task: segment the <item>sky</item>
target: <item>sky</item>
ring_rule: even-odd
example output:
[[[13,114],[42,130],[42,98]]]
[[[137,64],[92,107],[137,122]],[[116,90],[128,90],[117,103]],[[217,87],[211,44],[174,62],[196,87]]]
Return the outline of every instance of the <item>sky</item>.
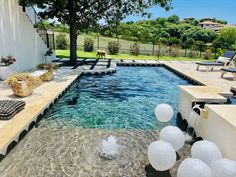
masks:
[[[173,15],[178,15],[181,19],[185,17],[193,17],[197,19],[200,19],[204,17],[215,17],[215,18],[228,21],[228,24],[236,24],[236,0],[172,0],[172,3],[173,9],[167,12],[163,9],[158,6],[153,7],[147,10],[152,13],[152,15],[151,20],[152,18],[163,17],[167,17]],[[123,21],[135,21],[143,19],[142,17],[138,16],[129,16]]]

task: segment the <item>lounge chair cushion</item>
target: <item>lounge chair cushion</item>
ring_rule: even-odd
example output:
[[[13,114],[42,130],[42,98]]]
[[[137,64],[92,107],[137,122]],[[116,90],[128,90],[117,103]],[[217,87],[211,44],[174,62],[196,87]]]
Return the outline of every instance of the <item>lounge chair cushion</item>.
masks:
[[[15,115],[23,109],[24,109],[25,103],[24,101],[12,100],[1,100],[0,103],[0,120],[8,120],[15,116]]]
[[[236,68],[222,68],[221,70],[226,72],[235,73],[236,73]]]
[[[199,65],[210,66],[224,66],[224,63],[218,62],[197,62],[195,63]]]
[[[224,63],[230,61],[230,58],[225,57],[221,56],[215,61],[217,62]]]

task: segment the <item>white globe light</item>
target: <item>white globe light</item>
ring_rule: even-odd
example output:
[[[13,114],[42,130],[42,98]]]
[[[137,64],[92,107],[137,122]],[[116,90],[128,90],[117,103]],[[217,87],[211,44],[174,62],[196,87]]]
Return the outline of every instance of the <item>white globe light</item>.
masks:
[[[194,143],[191,149],[191,157],[199,159],[203,161],[209,165],[214,161],[222,158],[222,155],[220,150],[216,144],[212,142],[205,140],[201,140],[203,141],[199,141],[195,143]]]
[[[213,177],[236,177],[236,161],[231,160],[223,158],[221,159],[219,159],[213,162],[212,162],[210,166],[212,171]]]
[[[176,161],[176,154],[174,149],[171,145],[171,144],[162,140],[160,140],[158,141],[152,142],[148,148],[148,157],[149,161],[153,168],[154,168],[159,171],[164,171],[169,169],[175,165]]]
[[[183,133],[178,127],[172,126],[168,126],[164,128],[160,131],[160,139],[170,143],[173,147],[175,150],[176,151],[177,151],[184,146],[185,142],[185,137]]]
[[[202,161],[198,159],[197,159],[188,158],[183,161],[182,162],[179,167],[177,173],[177,177],[213,177],[212,174],[210,167],[205,163]]]
[[[174,114],[173,110],[171,106],[167,104],[159,104],[155,109],[155,114],[157,118],[160,122],[167,122],[171,120]]]

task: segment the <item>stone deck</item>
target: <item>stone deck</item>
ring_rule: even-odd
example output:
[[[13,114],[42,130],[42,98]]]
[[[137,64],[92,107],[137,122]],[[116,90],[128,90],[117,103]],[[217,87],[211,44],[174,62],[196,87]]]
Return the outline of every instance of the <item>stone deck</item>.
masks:
[[[195,63],[187,62],[177,62],[171,61],[173,62],[164,62],[164,64],[173,69],[201,83],[204,85],[208,86],[212,86],[219,87],[225,90],[225,91],[229,91],[236,88],[236,81],[233,81],[233,75],[231,74],[225,74],[225,77],[223,78],[220,77],[221,75],[219,68],[212,71],[207,72],[205,68],[203,67],[201,67],[201,69],[197,71],[196,69],[197,65]]]

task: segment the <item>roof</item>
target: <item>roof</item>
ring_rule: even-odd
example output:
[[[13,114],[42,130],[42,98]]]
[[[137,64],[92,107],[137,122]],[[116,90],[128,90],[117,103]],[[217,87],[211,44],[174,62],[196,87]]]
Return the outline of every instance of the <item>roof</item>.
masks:
[[[205,24],[218,25],[222,25],[222,24],[210,21],[204,21],[198,24],[202,24],[205,25],[203,24],[207,25]]]

